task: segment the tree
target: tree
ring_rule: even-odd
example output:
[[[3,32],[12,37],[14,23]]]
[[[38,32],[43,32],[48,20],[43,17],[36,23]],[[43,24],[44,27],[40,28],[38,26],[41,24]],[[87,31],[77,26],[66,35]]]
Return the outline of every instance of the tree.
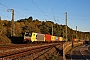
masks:
[[[47,25],[43,25],[39,27],[41,32],[41,33],[46,34],[50,34],[48,27],[45,26]]]
[[[1,35],[3,30],[1,29],[3,29],[3,25],[1,20],[1,16],[0,19],[0,35]]]
[[[16,22],[15,25],[15,35],[18,36],[19,36],[22,31],[20,25],[20,23]]]
[[[32,22],[33,19],[32,16],[30,16],[27,21],[30,22]]]

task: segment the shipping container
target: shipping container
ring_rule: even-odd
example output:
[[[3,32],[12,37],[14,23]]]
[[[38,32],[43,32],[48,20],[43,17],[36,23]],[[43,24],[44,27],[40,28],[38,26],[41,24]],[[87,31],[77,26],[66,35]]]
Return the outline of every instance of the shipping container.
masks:
[[[60,41],[60,37],[58,37],[58,41]]]
[[[37,41],[37,33],[34,33],[33,31],[31,38],[31,40],[32,42]]]
[[[63,41],[63,37],[60,37],[60,41]]]
[[[56,36],[51,36],[51,41],[56,41]]]
[[[78,41],[79,40],[75,38],[71,39],[74,41]]]
[[[63,41],[63,37],[58,37],[59,42],[60,41]]]
[[[56,36],[56,41],[58,41],[58,36]]]
[[[45,41],[51,42],[49,41],[51,41],[51,35],[49,34],[45,34]]]
[[[45,41],[45,35],[43,34],[37,33],[37,41]]]

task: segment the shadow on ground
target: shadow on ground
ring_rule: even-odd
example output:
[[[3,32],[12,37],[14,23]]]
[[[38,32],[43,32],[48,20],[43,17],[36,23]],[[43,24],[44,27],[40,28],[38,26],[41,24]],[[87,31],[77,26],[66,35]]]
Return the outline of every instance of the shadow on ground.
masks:
[[[60,56],[63,56],[63,50],[61,50],[58,48],[54,46],[55,50],[56,48],[57,54],[58,52]]]
[[[9,37],[11,41],[11,43],[18,44],[23,44],[24,43],[23,40],[25,38],[21,37],[16,37],[12,36],[14,37]]]
[[[84,56],[80,55],[72,55],[68,54],[64,56],[66,56],[66,59],[87,59],[85,58],[86,56],[88,60],[89,58],[90,60],[90,55],[82,55]]]

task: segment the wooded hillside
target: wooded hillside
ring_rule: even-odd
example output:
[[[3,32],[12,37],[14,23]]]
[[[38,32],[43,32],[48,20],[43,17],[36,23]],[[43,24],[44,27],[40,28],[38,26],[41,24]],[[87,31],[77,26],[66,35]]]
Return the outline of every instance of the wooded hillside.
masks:
[[[15,34],[15,36],[19,37],[23,37],[23,34],[26,32],[34,32],[46,34],[51,34],[52,36],[52,24],[53,26],[53,35],[57,36],[61,36],[64,37],[65,40],[65,33],[66,35],[65,31],[66,33],[65,28],[66,30],[65,25],[60,25],[51,21],[41,21],[37,19],[35,20],[34,21],[32,17],[28,17],[30,18],[25,19],[27,18],[23,19],[21,19],[14,22],[15,26],[14,28]],[[3,36],[7,37],[11,37],[12,29],[12,22],[7,20],[0,20],[0,42],[5,39],[1,39],[5,37]],[[90,40],[90,32],[85,32],[77,31],[77,39],[80,40]],[[76,31],[69,27],[68,27],[67,31],[68,30],[67,32],[68,34],[67,38],[68,36],[68,41],[72,40],[72,38],[76,38]]]

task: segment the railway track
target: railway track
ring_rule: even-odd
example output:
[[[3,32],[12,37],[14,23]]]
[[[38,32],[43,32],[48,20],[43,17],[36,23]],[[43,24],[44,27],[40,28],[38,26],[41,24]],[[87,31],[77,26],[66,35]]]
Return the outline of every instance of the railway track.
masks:
[[[26,56],[31,55],[34,53],[40,52],[47,49],[52,49],[53,46],[59,45],[59,43],[55,43],[51,44],[37,45],[33,46],[32,44],[31,46],[25,45],[18,45],[20,46],[16,45],[6,46],[1,46],[0,48],[3,48],[1,49],[0,50],[0,60],[10,60],[17,59],[17,58]],[[36,59],[38,57],[33,58]],[[4,50],[3,51],[3,49],[4,49]]]

